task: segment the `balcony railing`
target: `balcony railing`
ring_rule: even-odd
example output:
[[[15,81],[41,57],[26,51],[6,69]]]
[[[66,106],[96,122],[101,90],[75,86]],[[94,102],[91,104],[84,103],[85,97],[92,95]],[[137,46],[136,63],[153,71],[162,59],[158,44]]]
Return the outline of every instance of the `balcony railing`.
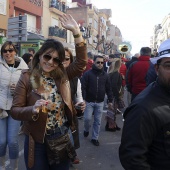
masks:
[[[64,29],[62,29],[58,27],[49,27],[49,36],[54,36],[62,38],[67,39],[67,31]]]
[[[62,13],[66,13],[66,9],[70,8],[64,4],[66,3],[64,2],[60,2],[57,0],[51,0],[50,4],[50,8],[54,8],[59,9],[57,10],[64,12]]]

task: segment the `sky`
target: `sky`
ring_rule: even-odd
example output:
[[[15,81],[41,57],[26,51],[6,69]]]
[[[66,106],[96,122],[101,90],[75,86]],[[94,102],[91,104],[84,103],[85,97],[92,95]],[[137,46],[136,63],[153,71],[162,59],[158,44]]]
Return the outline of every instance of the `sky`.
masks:
[[[98,8],[99,9],[111,9],[112,11],[112,16],[110,19],[112,24],[117,26],[120,30],[122,34],[123,40],[131,42],[132,48],[131,53],[134,54],[140,51],[140,48],[144,46],[150,46],[150,38],[153,34],[153,29],[155,25],[159,24],[163,21],[164,17],[170,13],[170,0],[91,0],[92,4]]]

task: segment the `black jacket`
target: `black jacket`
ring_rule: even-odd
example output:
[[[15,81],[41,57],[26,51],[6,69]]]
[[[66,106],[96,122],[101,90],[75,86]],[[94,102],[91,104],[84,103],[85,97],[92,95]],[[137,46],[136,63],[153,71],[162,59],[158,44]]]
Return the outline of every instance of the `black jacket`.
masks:
[[[121,163],[126,170],[170,170],[170,92],[161,86],[158,82],[152,83],[137,96],[126,110],[124,114],[125,121],[124,124],[122,136],[121,143],[119,150],[119,155]]]
[[[82,91],[83,99],[88,102],[102,102],[104,101],[105,93],[107,94],[109,102],[112,102],[113,98],[112,92],[111,89],[110,81],[109,77],[106,72],[102,69],[102,70],[96,68],[95,65],[93,65],[91,70],[87,71],[83,76],[81,82],[82,80]]]
[[[117,71],[116,72],[110,73],[109,76],[111,84],[111,87],[113,94],[114,97],[117,101],[120,97],[120,93],[122,86],[122,78],[121,74]]]
[[[156,81],[157,75],[155,69],[154,64],[150,63],[150,66],[146,75],[146,78],[145,78],[147,86],[151,83],[155,81]]]
[[[131,64],[136,61],[138,61],[138,58],[134,57],[132,57],[132,59],[125,64],[127,68],[128,69]]]

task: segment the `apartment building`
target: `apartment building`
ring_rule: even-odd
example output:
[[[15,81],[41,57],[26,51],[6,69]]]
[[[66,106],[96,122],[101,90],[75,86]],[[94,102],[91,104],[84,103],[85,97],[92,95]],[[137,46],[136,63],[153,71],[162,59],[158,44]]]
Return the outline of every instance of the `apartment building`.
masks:
[[[170,14],[169,14],[165,16],[162,21],[161,24],[155,25],[153,29],[153,34],[151,40],[151,44],[149,45],[153,48],[151,49],[158,49],[158,48],[163,41],[169,38],[170,38]]]
[[[57,40],[61,42],[64,46],[70,48],[74,53],[74,46],[68,43],[67,42],[67,36],[69,36],[70,32],[71,31],[68,31],[63,28],[62,28],[61,24],[59,20],[59,16],[60,18],[66,11],[68,7],[67,2],[66,0],[61,1],[57,0],[45,0],[43,3],[43,7],[42,28],[42,34],[43,34],[45,38],[52,38]]]
[[[1,46],[4,42],[6,40],[7,26],[8,22],[9,10],[9,1],[5,0],[1,0],[0,3],[0,22],[1,20],[0,25],[0,49],[1,47]]]

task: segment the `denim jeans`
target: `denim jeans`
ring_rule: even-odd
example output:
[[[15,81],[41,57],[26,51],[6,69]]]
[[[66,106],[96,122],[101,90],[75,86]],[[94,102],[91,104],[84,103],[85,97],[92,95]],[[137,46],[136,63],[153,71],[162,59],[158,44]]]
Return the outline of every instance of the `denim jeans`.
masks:
[[[7,147],[8,144],[9,152],[9,158],[12,159],[17,159],[19,155],[19,149],[18,138],[18,134],[20,126],[20,121],[14,120],[10,115],[8,110],[8,117],[1,119],[0,120],[0,157],[2,157],[6,155],[6,151]]]
[[[63,162],[59,164],[55,164],[51,166],[48,164],[48,160],[47,155],[45,144],[43,144],[35,142],[34,159],[34,166],[32,168],[28,168],[28,158],[29,142],[29,136],[26,135],[25,138],[24,149],[24,153],[25,163],[27,170],[69,170],[70,161],[69,159],[64,162]]]
[[[90,102],[86,102],[86,107],[84,113],[84,130],[87,132],[89,132],[91,119],[92,119],[92,113],[94,113],[94,119],[92,131],[92,139],[98,140],[100,129],[101,121],[103,112],[103,108],[104,102],[96,103]]]

